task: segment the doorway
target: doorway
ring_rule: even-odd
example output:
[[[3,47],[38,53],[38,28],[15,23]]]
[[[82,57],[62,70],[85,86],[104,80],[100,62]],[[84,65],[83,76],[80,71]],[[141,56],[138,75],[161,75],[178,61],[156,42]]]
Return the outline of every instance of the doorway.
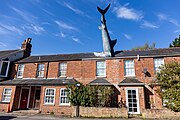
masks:
[[[21,96],[19,109],[27,109],[28,108],[29,96],[29,92],[30,92],[29,88],[22,88],[21,91]]]
[[[128,109],[128,113],[131,114],[140,114],[139,105],[138,89],[139,88],[127,88],[126,91],[126,104]]]

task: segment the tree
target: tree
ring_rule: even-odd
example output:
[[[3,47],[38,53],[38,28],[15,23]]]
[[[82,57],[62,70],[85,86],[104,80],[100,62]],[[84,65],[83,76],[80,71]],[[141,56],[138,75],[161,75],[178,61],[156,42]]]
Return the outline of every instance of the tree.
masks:
[[[178,37],[174,39],[175,40],[171,42],[173,43],[168,46],[170,47],[180,47],[180,34],[178,39]]]
[[[74,85],[68,86],[69,94],[69,99],[71,104],[76,106],[77,105],[83,106],[96,107],[101,107],[99,106],[107,107],[111,106],[111,98],[113,94],[113,88],[109,86],[83,86],[85,85],[78,83],[81,85],[79,86]]]
[[[164,100],[167,107],[174,111],[180,111],[180,63],[178,62],[173,62],[166,64],[161,67],[160,66],[160,71],[161,72],[157,73],[157,80],[158,84],[161,88],[161,92],[159,93]]]
[[[147,43],[146,41],[145,45],[141,46],[138,46],[134,48],[131,49],[134,50],[143,50],[154,49],[156,44],[154,43],[151,44],[153,45],[149,45],[148,41]]]

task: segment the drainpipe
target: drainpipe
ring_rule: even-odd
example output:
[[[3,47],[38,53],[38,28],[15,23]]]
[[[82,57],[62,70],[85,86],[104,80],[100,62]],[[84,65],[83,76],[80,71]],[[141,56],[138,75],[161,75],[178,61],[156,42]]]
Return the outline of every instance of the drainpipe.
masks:
[[[47,64],[46,75],[45,77],[47,80],[48,74],[49,69],[48,71],[49,68],[49,61]]]

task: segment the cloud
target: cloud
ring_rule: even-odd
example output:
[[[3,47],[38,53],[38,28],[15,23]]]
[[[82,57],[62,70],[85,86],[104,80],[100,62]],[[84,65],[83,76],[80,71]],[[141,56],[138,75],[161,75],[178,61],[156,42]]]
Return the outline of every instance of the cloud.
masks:
[[[0,43],[0,48],[5,47],[7,47],[7,45],[1,42]]]
[[[12,6],[9,7],[14,11],[26,21],[30,23],[35,22],[33,21],[37,20],[37,17],[36,17],[29,13],[24,11],[25,10],[20,10]]]
[[[143,21],[143,22],[140,26],[140,28],[153,28],[151,29],[160,28],[158,26],[153,24],[153,23],[147,21]]]
[[[26,31],[28,31],[36,35],[38,35],[42,33],[43,32],[45,32],[45,29],[42,27],[38,25],[32,24],[28,25],[25,25],[21,28],[24,29]]]
[[[130,4],[126,4],[123,6],[115,7],[113,10],[116,14],[117,17],[120,18],[131,20],[139,21],[140,20],[143,18],[143,15],[141,11],[138,11],[132,8],[130,8],[126,7]]]
[[[69,4],[65,2],[64,1],[64,5],[71,10],[77,14],[82,15],[85,13],[80,10],[76,8],[75,8]]]
[[[76,31],[78,31],[78,29],[70,25],[69,25],[66,23],[62,21],[55,21],[56,24],[60,27],[64,29]]]
[[[82,44],[82,43],[78,38],[74,37],[72,37],[72,40],[77,43]]]
[[[173,33],[180,33],[180,29],[173,31]]]
[[[0,33],[2,34],[15,33],[20,34],[18,35],[23,35],[24,32],[19,28],[15,26],[11,25],[0,24]]]
[[[157,16],[159,20],[163,20],[173,24],[174,25],[178,27],[180,27],[180,23],[176,20],[172,18],[171,18],[166,15],[162,13],[158,13],[160,14],[157,14]]]
[[[133,38],[131,36],[127,34],[123,34],[126,39],[131,40]]]

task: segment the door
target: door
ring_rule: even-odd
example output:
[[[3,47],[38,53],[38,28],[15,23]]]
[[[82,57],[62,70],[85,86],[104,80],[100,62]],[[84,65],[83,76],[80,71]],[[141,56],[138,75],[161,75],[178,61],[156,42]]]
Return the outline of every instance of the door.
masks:
[[[35,94],[34,108],[37,109],[39,109],[40,105],[40,97],[41,89],[36,89]]]
[[[22,89],[21,96],[20,105],[20,109],[27,109],[28,99],[29,93],[29,89]]]
[[[137,88],[127,88],[126,91],[126,102],[127,100],[126,104],[128,109],[128,113],[131,114],[140,114],[139,105],[138,90]]]

